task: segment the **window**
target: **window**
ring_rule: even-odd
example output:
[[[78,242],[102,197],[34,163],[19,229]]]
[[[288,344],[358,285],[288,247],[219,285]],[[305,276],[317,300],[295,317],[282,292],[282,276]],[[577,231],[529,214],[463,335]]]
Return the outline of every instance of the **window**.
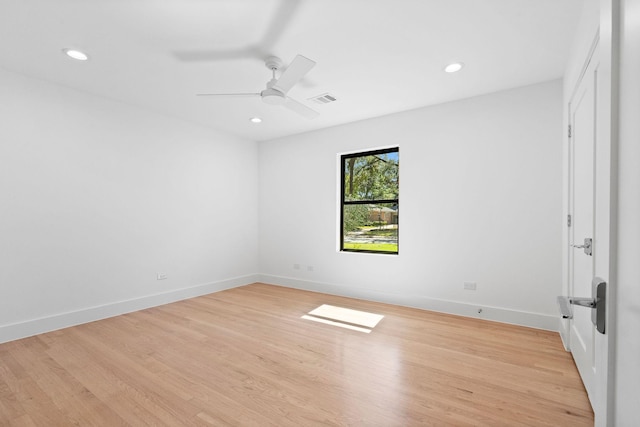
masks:
[[[341,155],[341,226],[340,247],[341,251],[393,254],[398,254],[398,237],[399,179],[399,148],[395,148]]]

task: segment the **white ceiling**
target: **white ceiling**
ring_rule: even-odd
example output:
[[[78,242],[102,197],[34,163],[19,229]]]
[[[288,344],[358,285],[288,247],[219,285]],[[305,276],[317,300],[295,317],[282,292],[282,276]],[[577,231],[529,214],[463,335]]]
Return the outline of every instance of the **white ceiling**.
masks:
[[[583,0],[0,0],[0,66],[6,69],[192,121],[250,139],[260,141],[544,81],[561,78]],[[321,112],[318,118],[309,120],[279,106],[266,105],[258,98],[207,98],[194,95],[205,92],[260,92],[271,77],[261,58],[270,54],[281,57],[286,64],[299,53],[318,63],[288,95]],[[72,61],[60,52],[65,47],[81,48],[91,56],[89,62]],[[327,92],[339,98],[337,102],[318,106],[307,99]],[[466,63],[465,69],[455,74],[444,74],[443,67],[454,60]],[[253,115],[264,118],[259,125],[248,122]]]

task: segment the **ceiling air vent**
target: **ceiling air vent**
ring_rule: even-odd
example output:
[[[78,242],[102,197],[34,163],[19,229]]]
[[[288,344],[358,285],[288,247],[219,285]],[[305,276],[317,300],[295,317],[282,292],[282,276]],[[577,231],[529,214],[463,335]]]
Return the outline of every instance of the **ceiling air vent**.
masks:
[[[336,97],[328,93],[326,93],[310,98],[307,99],[311,101],[312,101],[318,104],[327,104],[336,101],[337,99]]]

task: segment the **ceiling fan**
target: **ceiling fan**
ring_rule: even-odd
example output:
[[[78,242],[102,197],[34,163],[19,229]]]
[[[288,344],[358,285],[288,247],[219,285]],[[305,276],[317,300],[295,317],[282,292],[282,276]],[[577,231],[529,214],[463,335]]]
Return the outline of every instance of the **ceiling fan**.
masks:
[[[301,55],[297,55],[288,67],[285,69],[280,78],[276,79],[276,71],[281,68],[283,64],[280,58],[273,56],[268,57],[265,62],[266,67],[272,71],[272,79],[266,84],[266,88],[260,92],[252,93],[209,93],[197,94],[197,96],[213,96],[254,97],[258,96],[262,98],[263,102],[273,105],[281,105],[309,119],[313,119],[319,115],[318,112],[287,96],[288,91],[315,66],[315,62]]]

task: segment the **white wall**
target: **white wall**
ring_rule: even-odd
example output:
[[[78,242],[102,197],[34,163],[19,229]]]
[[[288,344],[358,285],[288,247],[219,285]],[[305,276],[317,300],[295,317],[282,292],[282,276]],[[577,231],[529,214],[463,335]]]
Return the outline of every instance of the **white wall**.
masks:
[[[26,335],[236,285],[255,281],[257,269],[257,152],[256,144],[151,112],[0,70],[0,264],[0,342]],[[168,280],[156,281],[156,271],[168,274]]]
[[[407,112],[266,142],[259,144],[260,211],[259,220],[260,269],[266,282],[476,316],[478,307],[483,307],[482,317],[556,330],[558,324],[555,297],[561,292],[561,231],[562,85],[560,80]],[[342,253],[337,251],[338,226],[337,222],[338,153],[382,147],[400,145],[400,256]],[[477,281],[477,291],[463,291],[463,281]]]
[[[620,82],[618,200],[618,237],[616,347],[615,409],[616,425],[622,427],[638,425],[638,410],[640,403],[640,231],[640,79],[640,0],[621,0],[621,21]]]

